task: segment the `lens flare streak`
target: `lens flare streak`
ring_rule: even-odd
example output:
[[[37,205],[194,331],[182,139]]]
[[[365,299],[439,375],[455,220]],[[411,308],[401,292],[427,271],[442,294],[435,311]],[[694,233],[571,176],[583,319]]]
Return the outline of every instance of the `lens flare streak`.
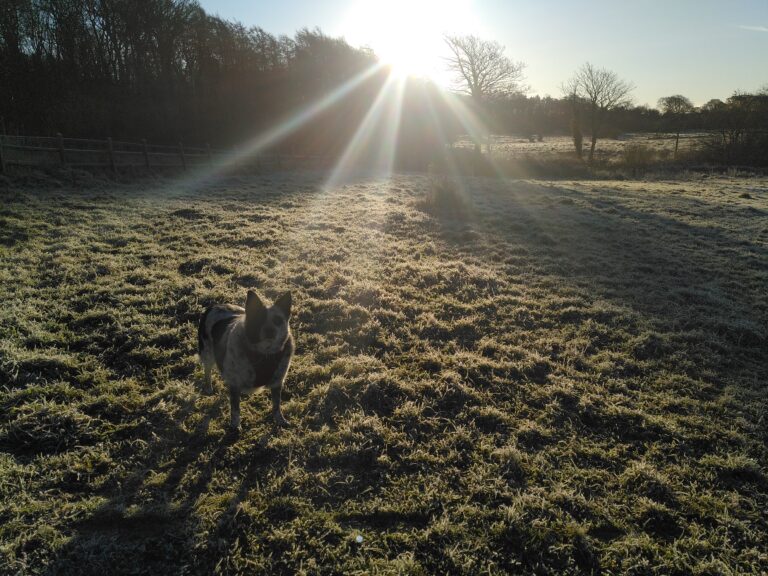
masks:
[[[273,146],[296,131],[343,98],[383,68],[383,64],[377,64],[366,69],[348,80],[319,99],[299,110],[267,131],[263,132],[241,146],[235,151],[216,157],[214,164],[195,171],[184,179],[186,183],[191,184],[200,183],[215,175],[252,158]]]
[[[389,75],[356,131],[335,166],[325,184],[325,189],[330,189],[352,173],[355,163],[364,153],[374,132],[380,127],[384,117],[388,120],[385,127],[385,141],[380,143],[377,166],[373,169],[391,173],[394,162],[397,135],[404,80],[393,75]]]

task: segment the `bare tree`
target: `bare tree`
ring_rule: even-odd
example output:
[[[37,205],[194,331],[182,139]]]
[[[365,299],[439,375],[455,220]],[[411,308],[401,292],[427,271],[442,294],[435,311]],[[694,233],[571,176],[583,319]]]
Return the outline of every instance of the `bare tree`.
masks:
[[[630,93],[635,88],[632,84],[620,79],[615,73],[606,69],[594,67],[591,63],[585,63],[575,74],[572,78],[563,85],[563,90],[569,97],[584,100],[587,104],[591,133],[591,144],[588,162],[592,162],[597,141],[607,113],[614,109],[630,105],[631,101]]]
[[[470,95],[479,109],[486,100],[507,96],[524,91],[522,85],[524,63],[514,62],[504,55],[504,47],[497,42],[484,40],[472,35],[463,36],[445,35],[445,41],[452,53],[447,59],[448,70],[455,74],[455,87],[457,91]],[[480,145],[476,142],[476,151]]]
[[[687,115],[694,111],[694,107],[690,100],[686,97],[678,94],[666,97],[663,97],[658,100],[658,107],[666,118],[670,120],[676,131],[676,136],[674,152],[674,159],[677,159],[680,131]]]
[[[571,106],[571,118],[570,125],[575,149],[577,157],[581,160],[583,157],[583,135],[581,129],[581,123],[580,100],[575,80],[573,78],[562,85],[562,90]]]

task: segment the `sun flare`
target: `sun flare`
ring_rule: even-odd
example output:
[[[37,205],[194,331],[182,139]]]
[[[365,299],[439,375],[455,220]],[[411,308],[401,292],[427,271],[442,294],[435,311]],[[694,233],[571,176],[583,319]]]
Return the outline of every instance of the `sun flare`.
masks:
[[[370,46],[385,65],[389,66],[395,76],[413,75],[434,78],[443,74],[444,64],[440,56],[444,53],[443,34],[470,30],[473,25],[473,14],[470,0],[359,0],[352,5],[345,21],[345,35],[351,43]]]

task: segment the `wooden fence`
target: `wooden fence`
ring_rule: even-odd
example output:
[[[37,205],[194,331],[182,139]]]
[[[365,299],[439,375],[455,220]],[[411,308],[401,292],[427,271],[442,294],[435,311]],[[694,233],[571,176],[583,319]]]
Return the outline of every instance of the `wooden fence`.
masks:
[[[302,156],[270,153],[253,156],[238,153],[238,150],[224,151],[211,149],[209,145],[202,147],[189,147],[181,143],[175,146],[149,144],[145,139],[138,143],[109,139],[105,140],[66,138],[60,134],[53,137],[40,137],[0,135],[0,173],[4,173],[8,166],[63,166],[83,168],[107,168],[115,172],[122,168],[137,167],[149,169],[174,167],[184,169],[217,163],[229,165],[278,168],[300,165],[305,166],[324,166],[326,158],[317,156]]]

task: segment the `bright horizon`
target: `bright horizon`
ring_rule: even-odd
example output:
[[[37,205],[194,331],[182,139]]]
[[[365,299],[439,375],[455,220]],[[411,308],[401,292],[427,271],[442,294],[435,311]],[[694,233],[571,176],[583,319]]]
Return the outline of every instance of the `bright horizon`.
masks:
[[[529,86],[528,95],[561,97],[560,84],[585,62],[610,69],[634,85],[634,103],[654,106],[660,97],[680,93],[699,105],[715,97],[724,100],[736,91],[753,91],[768,84],[768,1],[746,0],[729,3],[683,0],[677,2],[646,0],[630,5],[602,0],[588,0],[577,5],[563,1],[533,3],[516,0],[501,3],[484,0],[333,0],[319,2],[308,0],[285,0],[277,5],[243,0],[204,0],[200,3],[209,13],[250,26],[259,26],[270,33],[292,35],[299,29],[319,27],[327,35],[344,37],[352,46],[369,46],[382,59],[404,72],[427,76],[443,86],[450,86],[450,77],[445,70],[443,34],[471,34],[501,43],[510,59],[525,62],[525,84]]]

